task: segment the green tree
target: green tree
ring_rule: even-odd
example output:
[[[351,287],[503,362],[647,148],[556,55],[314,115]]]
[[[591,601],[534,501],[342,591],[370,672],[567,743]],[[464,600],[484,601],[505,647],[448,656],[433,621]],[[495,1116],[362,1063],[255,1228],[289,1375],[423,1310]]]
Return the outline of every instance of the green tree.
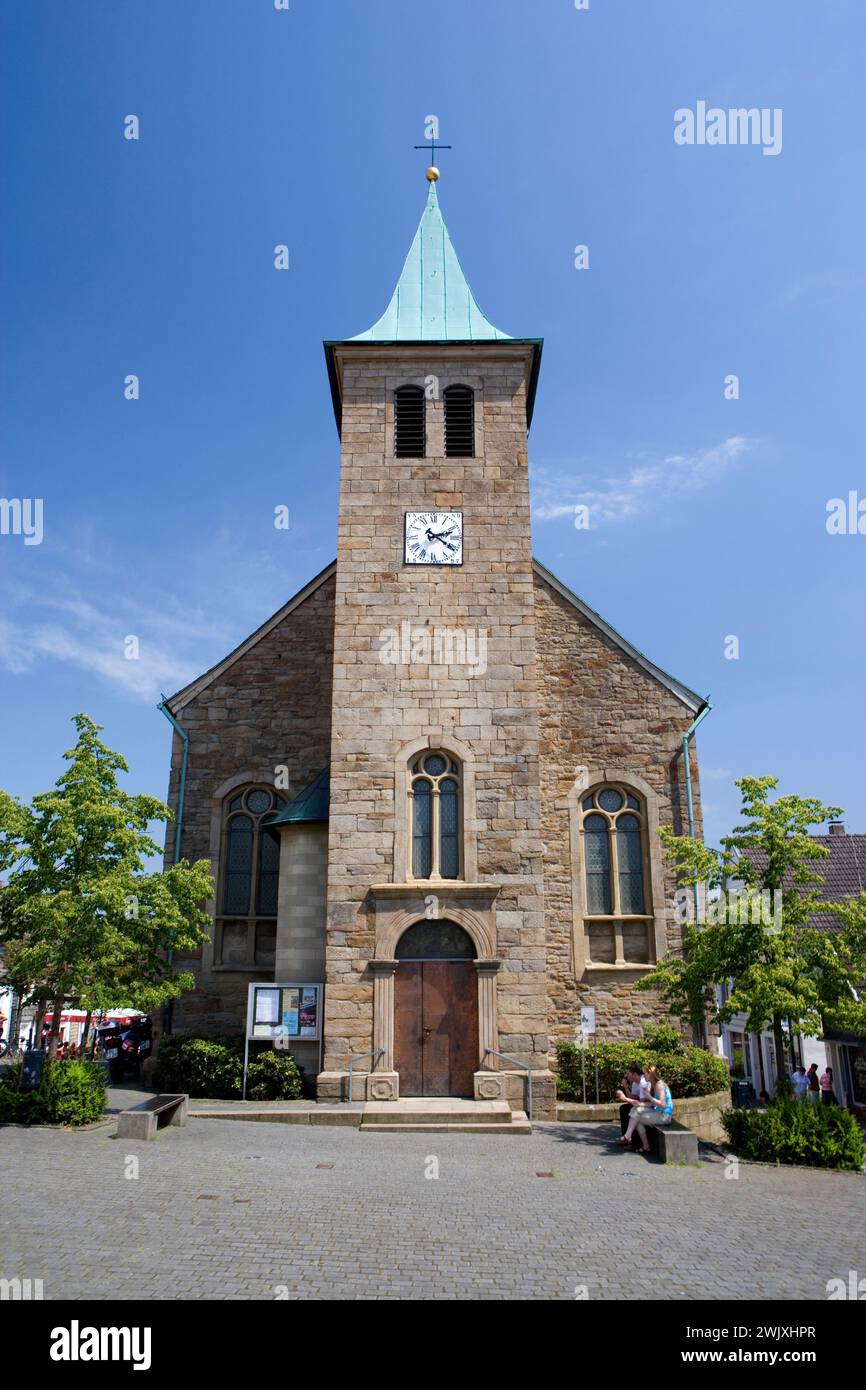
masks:
[[[706,885],[710,892],[700,920],[683,924],[683,957],[668,955],[634,987],[639,990],[658,988],[674,1013],[698,1024],[704,1012],[720,1023],[745,1012],[750,1032],[773,1027],[778,1081],[785,1080],[785,1020],[793,1033],[822,1033],[825,1019],[866,1022],[866,1007],[858,1003],[852,990],[866,978],[866,894],[847,904],[827,904],[821,897],[822,878],[812,867],[829,852],[809,835],[810,829],[840,815],[840,808],[825,805],[815,798],[786,795],[770,801],[776,777],[739,778],[742,820],[716,851],[690,836],[677,836],[666,826],[659,833],[680,885]],[[714,910],[713,890],[726,890],[732,880],[744,885],[736,910],[731,912],[729,895],[722,898],[726,911]],[[835,913],[841,924],[838,930],[820,930],[808,921],[818,913]],[[718,1007],[715,985],[730,986],[723,1004]]]
[[[7,979],[33,1001],[54,1007],[50,1051],[54,1056],[62,1008],[68,1002],[92,1012],[114,1007],[137,1007],[147,1011],[193,987],[193,975],[173,970],[173,952],[186,953],[205,941],[208,918],[199,905],[213,893],[209,862],[180,863],[163,872],[146,872],[146,860],[161,850],[148,833],[149,821],[170,821],[171,810],[154,797],[128,794],[118,787],[117,773],[129,771],[125,760],[99,740],[100,727],[82,713],[73,718],[77,733],[76,745],[63,755],[68,766],[51,791],[36,795],[29,806],[0,791],[0,871],[10,871],[0,894],[0,942]]]

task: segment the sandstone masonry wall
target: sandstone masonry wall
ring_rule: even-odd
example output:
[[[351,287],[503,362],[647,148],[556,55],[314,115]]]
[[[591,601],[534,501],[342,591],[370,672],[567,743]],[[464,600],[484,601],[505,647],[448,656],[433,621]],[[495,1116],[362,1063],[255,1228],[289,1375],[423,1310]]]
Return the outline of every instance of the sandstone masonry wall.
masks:
[[[551,1036],[573,1038],[583,1004],[595,1005],[599,1036],[610,1040],[640,1037],[645,1022],[668,1017],[656,993],[636,994],[632,987],[639,972],[591,971],[581,980],[575,979],[572,943],[573,903],[567,796],[579,766],[629,768],[650,784],[659,797],[660,822],[684,834],[688,829],[681,751],[682,736],[695,717],[684,704],[597,629],[563,597],[537,575],[535,601],[539,664],[539,708],[546,923]],[[681,950],[681,934],[673,909],[676,883],[666,869],[667,949]],[[697,758],[692,744],[691,755],[696,833],[702,834]]]
[[[256,782],[273,786],[276,766],[287,765],[291,781],[286,797],[295,795],[325,767],[330,755],[330,716],[333,649],[334,579],[331,575],[282,621],[178,712],[177,719],[190,737],[185,819],[181,851],[186,860],[211,859],[219,885],[219,826],[226,782]],[[174,1005],[174,1028],[210,1032],[243,1028],[248,983],[274,977],[273,961],[251,969],[226,969],[214,961],[213,937],[194,960],[177,963],[197,973],[198,989]],[[176,814],[182,758],[182,743],[174,734],[168,803]],[[165,864],[173,863],[174,823],[167,828]],[[213,919],[216,903],[206,905]]]

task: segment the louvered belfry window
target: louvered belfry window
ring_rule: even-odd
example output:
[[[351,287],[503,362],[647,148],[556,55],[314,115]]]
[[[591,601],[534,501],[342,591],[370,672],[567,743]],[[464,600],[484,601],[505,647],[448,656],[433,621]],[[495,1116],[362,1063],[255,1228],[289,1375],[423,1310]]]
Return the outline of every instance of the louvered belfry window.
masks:
[[[468,387],[461,385],[453,385],[444,390],[445,435],[445,453],[447,457],[474,457],[474,392]]]
[[[397,389],[394,394],[395,448],[395,456],[406,458],[425,458],[425,398],[423,388],[407,384]]]

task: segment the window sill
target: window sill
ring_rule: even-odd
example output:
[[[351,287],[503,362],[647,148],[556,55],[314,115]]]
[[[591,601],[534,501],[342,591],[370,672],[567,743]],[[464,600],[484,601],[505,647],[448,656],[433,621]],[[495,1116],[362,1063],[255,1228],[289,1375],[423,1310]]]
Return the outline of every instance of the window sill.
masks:
[[[599,972],[646,972],[655,968],[655,962],[640,963],[636,962],[626,962],[622,963],[586,963],[584,967],[584,973]]]

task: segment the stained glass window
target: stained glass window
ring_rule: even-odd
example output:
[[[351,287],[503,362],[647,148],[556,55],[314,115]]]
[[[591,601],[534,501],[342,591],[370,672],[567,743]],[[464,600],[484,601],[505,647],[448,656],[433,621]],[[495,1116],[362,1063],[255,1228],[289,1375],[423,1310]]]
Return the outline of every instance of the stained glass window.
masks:
[[[455,923],[445,920],[424,920],[413,924],[400,938],[395,953],[396,960],[451,959],[476,959],[476,953],[473,943],[467,932]]]
[[[429,878],[432,867],[432,784],[425,779],[418,779],[413,785],[413,875],[417,878]]]
[[[224,912],[231,915],[247,912],[249,904],[254,834],[253,822],[250,817],[242,814],[233,817],[229,823],[226,846],[226,862]]]
[[[215,941],[216,964],[230,967],[251,966],[266,959],[278,907],[280,833],[269,825],[286,799],[267,787],[255,787],[232,795],[226,804],[222,860],[221,911],[218,915]],[[243,918],[247,920],[228,922],[226,918]],[[262,921],[272,924],[259,930]]]
[[[648,964],[652,957],[651,916],[647,906],[647,892],[645,880],[645,815],[642,802],[625,786],[603,786],[581,798],[586,910],[585,933],[589,964],[598,966]]]
[[[598,815],[589,815],[584,822],[584,835],[587,881],[587,905],[590,915],[609,915],[611,911],[610,850],[608,823],[604,818]]]
[[[643,871],[640,823],[634,814],[622,814],[616,820],[617,851],[620,897],[620,909],[624,914],[635,915],[644,913]]]
[[[459,765],[452,759],[439,753],[431,752],[415,760],[411,766],[412,876],[417,879],[458,879],[460,875],[462,821]]]
[[[259,863],[257,912],[259,916],[277,916],[280,846],[279,832],[267,827],[263,827],[259,839]]]

